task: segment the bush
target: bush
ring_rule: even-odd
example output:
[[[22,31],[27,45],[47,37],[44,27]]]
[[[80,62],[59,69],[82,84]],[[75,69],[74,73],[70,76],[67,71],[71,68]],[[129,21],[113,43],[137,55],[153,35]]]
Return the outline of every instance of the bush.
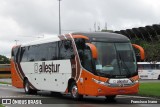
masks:
[[[0,64],[10,64],[10,59],[5,56],[1,55],[0,56]]]
[[[143,47],[145,51],[145,61],[152,62],[156,62],[160,61],[160,54],[159,56],[160,52],[160,41],[155,40],[151,41],[148,42],[140,39],[133,39],[135,40],[131,40],[131,42],[139,45]],[[135,50],[136,54],[137,54],[140,52],[137,50]]]

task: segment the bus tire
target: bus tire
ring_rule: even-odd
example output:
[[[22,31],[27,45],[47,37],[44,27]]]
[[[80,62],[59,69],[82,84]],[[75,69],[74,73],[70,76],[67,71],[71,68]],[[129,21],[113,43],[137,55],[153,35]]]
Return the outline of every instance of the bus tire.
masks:
[[[158,77],[158,80],[160,80],[160,74]]]
[[[108,96],[105,96],[107,101],[114,101],[116,96],[117,95],[112,95]]]
[[[84,96],[78,93],[78,88],[75,82],[72,82],[70,89],[71,97],[75,100],[81,100],[83,97]]]
[[[24,90],[26,94],[36,94],[37,92],[37,90],[34,90],[30,88],[29,83],[27,78],[24,82]]]

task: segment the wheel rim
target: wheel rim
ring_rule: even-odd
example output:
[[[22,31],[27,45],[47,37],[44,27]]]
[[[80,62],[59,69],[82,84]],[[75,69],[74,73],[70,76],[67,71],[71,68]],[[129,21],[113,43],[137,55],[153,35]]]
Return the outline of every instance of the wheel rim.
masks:
[[[77,86],[74,85],[72,88],[72,95],[75,99],[77,96],[78,91]]]

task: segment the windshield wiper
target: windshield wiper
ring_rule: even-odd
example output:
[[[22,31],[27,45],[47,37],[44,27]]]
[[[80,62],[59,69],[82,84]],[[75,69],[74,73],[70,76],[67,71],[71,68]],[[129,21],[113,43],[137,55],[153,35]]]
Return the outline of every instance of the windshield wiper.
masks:
[[[130,74],[130,71],[127,65],[126,64],[123,59],[121,58],[121,55],[118,52],[117,53],[118,54],[119,58],[120,61],[122,62],[120,64],[122,68],[124,68],[123,65],[125,66],[126,69],[124,70],[127,71],[128,75],[132,75]],[[122,65],[122,64],[124,64]]]

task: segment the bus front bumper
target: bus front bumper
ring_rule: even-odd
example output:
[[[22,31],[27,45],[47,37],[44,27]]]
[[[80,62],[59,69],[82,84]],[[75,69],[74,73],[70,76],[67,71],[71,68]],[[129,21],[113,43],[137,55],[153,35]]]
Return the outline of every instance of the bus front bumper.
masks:
[[[137,82],[129,85],[120,84],[114,85],[99,84],[98,82],[95,86],[97,86],[95,88],[96,93],[97,91],[97,95],[94,96],[102,96],[117,95],[124,95],[137,94],[139,89],[139,82]]]

